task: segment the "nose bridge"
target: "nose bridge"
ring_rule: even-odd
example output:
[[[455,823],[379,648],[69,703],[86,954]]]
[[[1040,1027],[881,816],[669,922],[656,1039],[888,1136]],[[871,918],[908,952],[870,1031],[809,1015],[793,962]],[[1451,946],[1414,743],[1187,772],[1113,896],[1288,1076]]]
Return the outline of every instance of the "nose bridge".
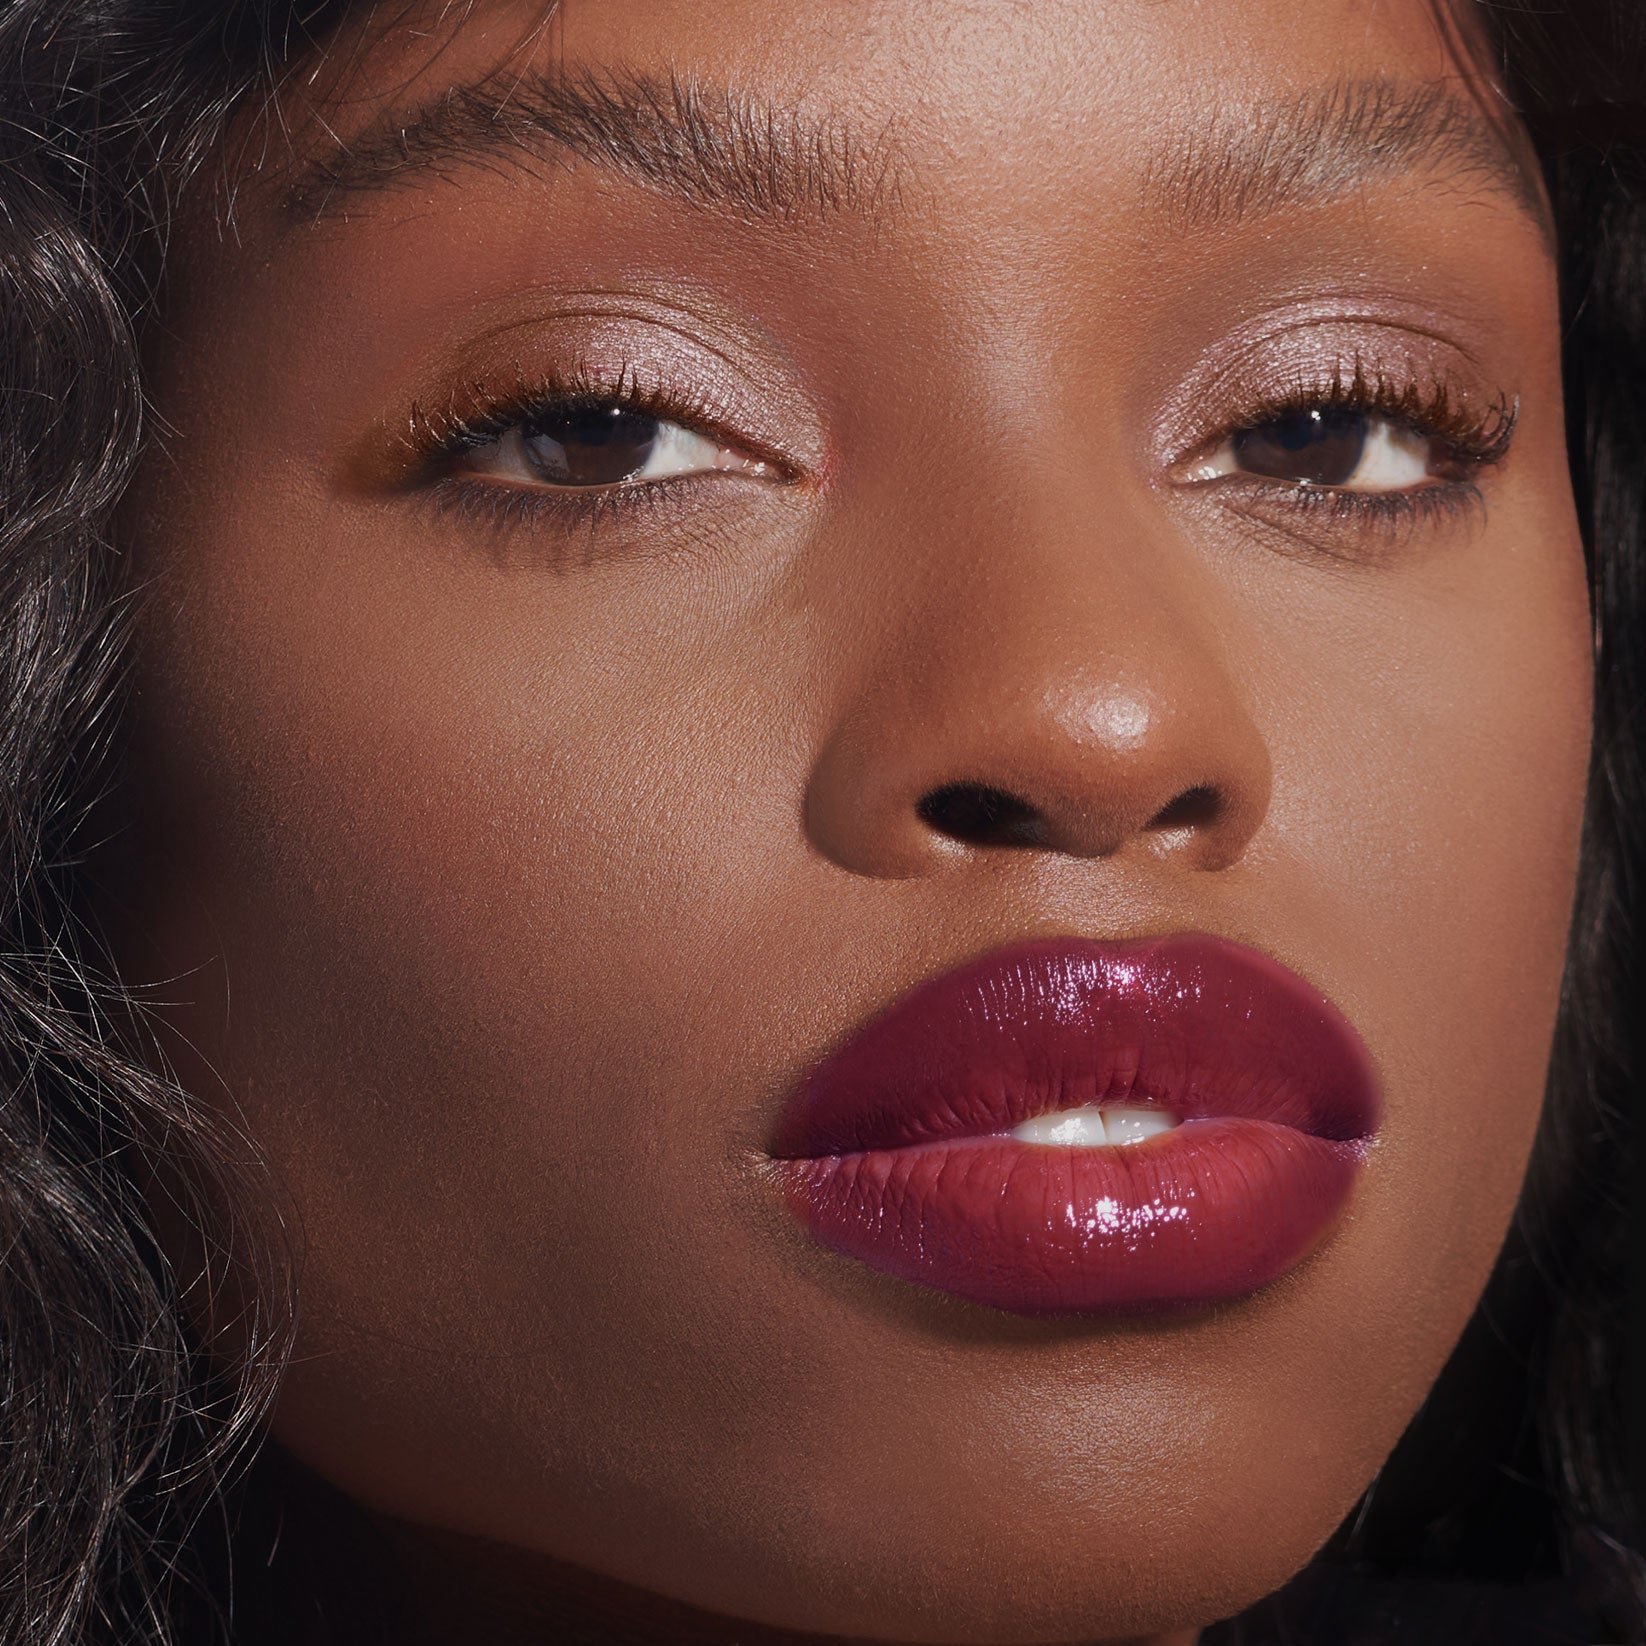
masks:
[[[853,871],[902,877],[935,871],[984,854],[1029,849],[1092,858],[1143,852],[1193,868],[1220,869],[1237,860],[1268,808],[1270,759],[1231,665],[1226,636],[1227,595],[1211,570],[1171,532],[1143,482],[1093,475],[1087,453],[1084,484],[1045,476],[985,501],[975,497],[933,510],[874,593],[863,663],[812,771],[806,825],[819,849]]]

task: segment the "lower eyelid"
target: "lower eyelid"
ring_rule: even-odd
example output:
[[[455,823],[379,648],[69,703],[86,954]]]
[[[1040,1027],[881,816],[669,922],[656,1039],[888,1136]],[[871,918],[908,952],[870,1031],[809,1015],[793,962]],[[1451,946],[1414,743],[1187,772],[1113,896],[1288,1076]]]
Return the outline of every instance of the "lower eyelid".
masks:
[[[501,530],[543,526],[553,530],[589,531],[630,516],[643,517],[657,511],[686,509],[720,486],[747,477],[735,471],[707,470],[603,486],[584,487],[516,484],[477,476],[449,475],[434,482],[425,494],[437,511]]]
[[[1397,490],[1360,491],[1268,481],[1239,474],[1206,490],[1226,491],[1233,507],[1273,525],[1283,515],[1294,521],[1320,520],[1325,524],[1374,531],[1397,531],[1450,521],[1483,509],[1485,500],[1474,481],[1438,480],[1425,485]]]
[[[437,481],[426,494],[438,513],[502,532],[541,526],[562,529],[592,530],[612,517],[664,507],[677,498],[682,486],[692,486],[692,478],[667,477],[648,483],[586,488],[515,485],[456,475]]]

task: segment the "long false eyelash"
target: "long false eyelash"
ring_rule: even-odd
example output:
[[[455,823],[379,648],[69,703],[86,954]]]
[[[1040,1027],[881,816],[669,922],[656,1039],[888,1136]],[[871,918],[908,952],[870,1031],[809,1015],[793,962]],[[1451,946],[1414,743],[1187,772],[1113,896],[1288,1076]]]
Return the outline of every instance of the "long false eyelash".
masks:
[[[582,406],[619,406],[642,415],[685,425],[707,436],[740,447],[784,477],[792,476],[792,463],[731,428],[725,412],[704,396],[643,379],[636,368],[625,365],[613,376],[577,367],[561,368],[548,378],[529,378],[517,369],[515,385],[502,391],[474,381],[436,408],[414,402],[403,441],[416,466],[415,481],[439,482],[445,464],[495,440],[544,413]]]
[[[743,450],[763,464],[769,476],[783,483],[799,479],[801,472],[788,457],[751,440],[732,426],[732,419],[706,397],[643,379],[637,370],[624,365],[615,375],[579,367],[561,368],[548,377],[529,377],[518,367],[509,390],[472,381],[438,407],[414,403],[403,439],[409,458],[406,485],[424,492],[440,511],[501,532],[541,525],[591,538],[607,526],[684,501],[700,485],[718,478],[712,475],[684,475],[600,487],[556,489],[516,487],[464,476],[454,465],[465,453],[486,445],[551,410],[617,405],[642,415],[679,424]]]
[[[644,380],[627,365],[614,376],[572,367],[532,381],[519,371],[514,388],[501,392],[473,382],[436,408],[413,404],[404,440],[415,467],[414,481],[429,488],[442,506],[504,525],[550,520],[593,528],[638,509],[650,510],[674,500],[690,487],[695,477],[565,491],[520,489],[464,480],[448,467],[466,452],[490,443],[543,412],[578,405],[619,405],[647,416],[677,422],[750,451],[780,478],[796,479],[794,467],[782,455],[753,446],[712,403],[698,395]],[[1264,490],[1284,492],[1288,508],[1336,521],[1410,528],[1478,506],[1482,496],[1470,478],[1503,460],[1515,438],[1519,402],[1502,396],[1485,405],[1470,401],[1443,379],[1395,378],[1357,358],[1337,365],[1327,377],[1303,378],[1224,431],[1226,438],[1296,412],[1321,408],[1350,408],[1395,421],[1438,444],[1450,473],[1429,486],[1385,494],[1263,480]]]
[[[1271,522],[1285,530],[1315,522],[1328,528],[1328,536],[1340,530],[1369,531],[1404,541],[1428,527],[1465,516],[1485,505],[1478,479],[1508,455],[1518,422],[1519,400],[1501,396],[1486,404],[1470,399],[1445,380],[1414,373],[1396,377],[1355,357],[1314,378],[1300,376],[1286,392],[1265,398],[1255,410],[1222,430],[1220,441],[1301,411],[1345,408],[1388,420],[1433,443],[1439,471],[1431,484],[1386,493],[1238,475],[1219,483],[1236,487],[1267,514],[1276,509],[1286,519]],[[1317,552],[1323,541],[1311,536],[1309,547]]]
[[[1484,405],[1470,402],[1445,380],[1395,379],[1357,359],[1337,365],[1325,379],[1300,379],[1294,387],[1227,432],[1236,434],[1255,430],[1270,421],[1296,412],[1324,407],[1360,410],[1398,423],[1440,444],[1450,464],[1466,475],[1501,463],[1512,445],[1519,414],[1519,401],[1502,396]],[[1403,494],[1343,493],[1360,499]],[[1327,488],[1309,487],[1310,494],[1319,494]]]

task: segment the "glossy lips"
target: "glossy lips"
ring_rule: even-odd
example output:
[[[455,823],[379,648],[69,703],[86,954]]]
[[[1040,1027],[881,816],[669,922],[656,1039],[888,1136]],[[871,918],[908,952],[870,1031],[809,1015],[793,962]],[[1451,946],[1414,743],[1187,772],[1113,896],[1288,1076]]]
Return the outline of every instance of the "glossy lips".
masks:
[[[1137,1311],[1202,1304],[1246,1294],[1279,1277],[1318,1243],[1344,1202],[1379,1120],[1380,1101],[1368,1054],[1340,1012],[1293,972],[1243,946],[1197,934],[1116,945],[1063,939],[1003,949],[916,988],[813,1068],[783,1112],[770,1151],[791,1204],[821,1243],[891,1274],[989,1306],[1025,1314]],[[1005,1134],[1034,1116],[1089,1105],[1164,1108],[1183,1123],[1136,1145],[1088,1147],[1024,1142]]]

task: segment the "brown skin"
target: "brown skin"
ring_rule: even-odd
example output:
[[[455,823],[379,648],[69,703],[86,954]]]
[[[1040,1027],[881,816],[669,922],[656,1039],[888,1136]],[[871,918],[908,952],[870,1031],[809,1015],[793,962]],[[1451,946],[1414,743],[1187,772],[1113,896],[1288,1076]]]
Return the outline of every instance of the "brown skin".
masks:
[[[163,978],[184,1077],[237,1102],[287,1187],[306,1243],[300,1349],[273,1426],[291,1452],[443,1561],[440,1604],[457,1640],[505,1596],[551,1619],[577,1569],[614,1579],[664,1640],[685,1634],[673,1603],[774,1628],[920,1642],[1183,1641],[1284,1581],[1328,1535],[1398,1438],[1475,1305],[1512,1211],[1540,1106],[1571,900],[1589,733],[1589,619],[1562,436],[1553,266],[1534,213],[1476,178],[1374,178],[1332,197],[1194,227],[1141,205],[1147,163],[1227,108],[1279,105],[1341,78],[1458,76],[1419,0],[1258,0],[943,5],[923,0],[601,0],[534,30],[538,8],[487,3],[457,28],[391,33],[311,92],[344,134],[507,63],[672,68],[859,128],[893,180],[875,202],[772,224],[685,205],[594,166],[477,166],[353,200],[313,228],[280,223],[275,188],[245,176],[235,237],[186,228],[153,357],[165,438],[122,522],[145,579],[133,790],[142,903],[122,916],[127,970]],[[1194,928],[1250,942],[1314,980],[1358,1026],[1383,1076],[1387,1121],[1346,1216],[1305,1264],[1260,1295],[1208,1313],[1114,1323],[1025,1321],[910,1287],[815,1247],[775,1194],[762,1152],[785,1092],[822,1051],[916,981],[1000,943],[1054,932],[1116,937]],[[783,472],[713,478],[593,526],[445,508],[405,472],[412,407],[623,364],[724,403],[729,427]],[[1521,405],[1513,451],[1460,513],[1395,529],[1182,478],[1181,461],[1326,351]],[[1036,848],[957,843],[919,820],[920,796],[955,780],[1011,789],[1046,820]],[[326,148],[305,91],[287,107],[303,155]],[[1216,803],[1173,823],[1160,809],[1197,786]]]

